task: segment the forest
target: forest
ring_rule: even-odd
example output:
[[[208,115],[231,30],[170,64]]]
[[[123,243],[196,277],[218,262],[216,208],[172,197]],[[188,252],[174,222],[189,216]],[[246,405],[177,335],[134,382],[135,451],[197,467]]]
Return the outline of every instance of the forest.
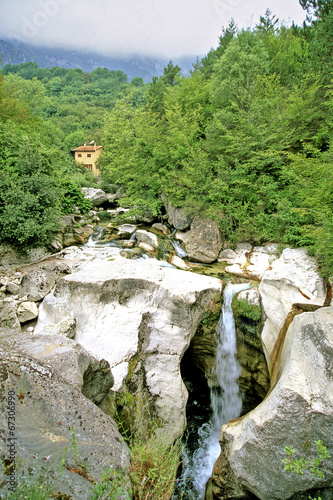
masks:
[[[299,0],[308,15],[304,25],[287,27],[268,11],[260,17],[255,28],[239,30],[232,19],[222,30],[217,47],[195,63],[190,77],[182,76],[181,69],[170,61],[161,77],[156,77],[146,85],[140,77],[128,82],[124,72],[98,68],[89,74],[77,69],[52,68],[43,70],[34,63],[2,66],[0,76],[0,243],[10,243],[23,251],[30,246],[48,245],[58,228],[61,215],[78,206],[83,211],[91,208],[79,191],[82,186],[97,186],[107,190],[114,185],[121,186],[126,196],[121,200],[127,207],[150,211],[158,217],[163,211],[162,194],[174,205],[194,213],[205,214],[218,222],[224,239],[231,245],[239,241],[249,241],[256,244],[274,241],[284,246],[305,247],[316,257],[323,275],[329,278],[333,273],[333,66],[333,0]],[[101,162],[102,180],[96,179],[74,163],[69,150],[94,139],[105,148]]]

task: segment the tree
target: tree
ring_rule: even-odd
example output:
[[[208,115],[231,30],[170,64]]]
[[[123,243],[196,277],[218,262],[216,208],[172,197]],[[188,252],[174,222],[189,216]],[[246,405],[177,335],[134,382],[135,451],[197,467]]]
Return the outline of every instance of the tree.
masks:
[[[205,74],[206,78],[210,78],[213,73],[213,69],[214,65],[217,61],[223,55],[229,44],[238,34],[238,29],[236,24],[233,18],[229,22],[227,28],[222,27],[221,34],[219,37],[219,45],[215,50],[213,49],[203,58],[200,63],[195,66],[195,69]]]
[[[171,59],[166,67],[164,67],[163,74],[163,80],[167,85],[174,86],[177,82],[177,77],[179,77],[180,73],[180,67],[177,65],[173,65]]]
[[[279,19],[278,20],[274,14],[273,17],[271,12],[268,8],[265,13],[265,16],[260,16],[260,23],[256,25],[256,30],[260,32],[263,35],[271,35],[275,33],[277,31],[278,27]]]
[[[309,16],[308,20],[311,21],[311,17],[314,16],[318,19],[321,19],[326,16],[332,11],[333,5],[333,0],[298,0],[303,9],[307,11]]]

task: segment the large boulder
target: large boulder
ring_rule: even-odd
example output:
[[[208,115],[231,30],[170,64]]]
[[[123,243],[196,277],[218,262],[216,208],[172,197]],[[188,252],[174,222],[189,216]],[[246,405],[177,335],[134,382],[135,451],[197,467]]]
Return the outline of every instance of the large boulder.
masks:
[[[261,336],[268,364],[271,370],[272,364],[272,360],[278,346],[279,335],[289,312],[291,311],[293,304],[299,303],[311,305],[324,305],[326,297],[326,287],[323,279],[318,272],[317,265],[314,258],[309,257],[305,249],[293,249],[287,248],[283,252],[280,258],[272,263],[271,268],[264,273],[259,289],[262,305],[264,311],[265,321]]]
[[[26,297],[28,301],[39,301],[43,299],[50,291],[55,285],[55,280],[52,275],[45,270],[37,268],[35,268],[24,274],[21,282],[19,292],[19,297]]]
[[[217,223],[209,218],[202,218],[196,215],[192,222],[190,231],[183,234],[183,239],[188,256],[190,260],[206,263],[210,263],[217,260],[222,246],[222,237]]]
[[[94,207],[97,207],[104,204],[104,203],[108,201],[108,197],[107,195],[102,189],[90,188],[83,187],[81,190],[82,194],[83,194],[85,199],[87,199],[91,202]]]
[[[113,384],[113,377],[111,373],[109,363],[104,360],[98,360],[92,356],[79,344],[73,340],[56,335],[33,335],[19,334],[13,338],[13,348],[20,352],[33,358],[51,367],[70,384],[78,389],[89,399],[96,404],[100,404],[104,398],[109,397],[109,392]]]
[[[167,213],[168,219],[169,224],[178,230],[184,231],[190,227],[193,218],[193,214],[188,213],[182,208],[178,208],[171,205],[166,196],[162,197],[165,207]]]
[[[119,239],[129,239],[135,232],[137,230],[137,226],[132,224],[123,224],[119,226],[118,227],[118,233],[117,235]]]
[[[250,492],[261,500],[283,500],[293,498],[306,499],[317,494],[324,500],[333,498],[332,476],[333,472],[333,460],[326,460],[324,464],[325,478],[311,477],[310,471],[301,476],[285,472],[283,462],[285,446],[292,446],[295,450],[295,458],[305,457],[310,459],[317,458],[314,442],[321,439],[331,455],[333,448],[332,420],[333,410],[333,378],[332,367],[333,345],[333,307],[328,307],[296,316],[287,332],[281,354],[276,361],[275,374],[271,391],[260,405],[242,418],[230,422],[222,427],[220,436],[221,454],[215,465],[212,478],[210,498],[219,499],[238,498]]]
[[[20,476],[27,477],[28,471],[46,476],[54,494],[60,492],[76,500],[91,497],[92,483],[80,474],[85,464],[88,477],[94,481],[100,481],[103,467],[122,471],[125,487],[128,482],[129,464],[129,452],[113,420],[89,400],[76,388],[49,366],[36,358],[13,349],[13,344],[1,337],[0,354],[0,392],[1,396],[0,419],[1,462],[5,464],[9,451],[8,445],[12,446],[16,454],[16,480],[20,483]],[[10,440],[8,421],[8,402],[15,411],[14,441]],[[1,492],[7,487],[6,476],[1,475],[0,484]],[[60,465],[63,456],[65,461],[65,468]],[[61,468],[63,473],[60,479],[59,472]]]
[[[91,220],[87,217],[76,215],[71,214],[69,215],[63,216],[62,220],[63,222],[63,246],[66,247],[79,244],[83,244],[87,242],[90,236],[93,234],[94,230],[93,226],[90,224]]]
[[[118,258],[113,261],[96,261],[85,265],[82,270],[60,279],[54,291],[43,302],[35,332],[43,334],[45,324],[58,323],[68,316],[76,319],[76,340],[98,359],[106,359],[110,364],[115,381],[114,390],[120,389],[126,377],[130,377],[135,365],[143,371],[146,387],[154,401],[159,417],[163,419],[172,439],[183,432],[186,422],[185,412],[187,397],[187,392],[180,376],[180,361],[189,344],[204,313],[211,305],[216,295],[221,292],[221,282],[217,279],[168,268],[160,268],[156,261],[140,262]]]

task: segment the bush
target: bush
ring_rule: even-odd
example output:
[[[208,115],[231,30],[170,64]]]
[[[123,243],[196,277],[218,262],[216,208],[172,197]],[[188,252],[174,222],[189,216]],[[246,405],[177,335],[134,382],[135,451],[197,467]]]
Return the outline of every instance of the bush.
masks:
[[[79,188],[70,181],[66,181],[61,184],[62,192],[63,190],[61,201],[61,205],[63,213],[67,214],[72,213],[75,209],[75,207],[78,207],[81,213],[87,213],[92,208],[92,204],[89,200],[85,199]]]
[[[1,192],[0,199],[0,224],[1,242],[5,242],[12,245],[22,252],[31,247],[46,246],[52,242],[55,232],[59,230],[59,219],[60,215],[59,202],[59,196],[60,192],[54,180],[45,175],[18,178],[16,182],[0,182],[0,188]]]
[[[254,323],[258,323],[261,319],[262,315],[262,311],[260,306],[250,304],[245,300],[240,300],[235,296],[232,303],[232,306],[235,317],[240,316]]]

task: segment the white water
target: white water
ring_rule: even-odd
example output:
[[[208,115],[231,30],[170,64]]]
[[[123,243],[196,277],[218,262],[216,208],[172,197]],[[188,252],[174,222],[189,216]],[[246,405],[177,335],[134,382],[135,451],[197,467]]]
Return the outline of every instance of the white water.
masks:
[[[188,257],[188,256],[187,252],[183,249],[178,241],[171,239],[170,240],[173,246],[175,251],[176,251],[176,255],[181,258],[185,258]]]
[[[191,480],[194,488],[190,491],[185,493],[184,500],[197,500],[204,497],[205,485],[211,475],[213,466],[220,453],[219,436],[221,427],[231,419],[239,417],[242,409],[242,402],[237,382],[240,372],[240,367],[237,360],[235,322],[231,305],[233,296],[243,290],[249,288],[250,284],[229,284],[224,291],[224,300],[223,307],[216,331],[218,338],[216,357],[216,373],[220,388],[211,390],[211,398],[212,416],[210,422],[203,425],[199,430],[199,447],[194,453],[192,459],[186,457],[188,464],[180,482],[185,485],[187,481]]]
[[[87,242],[84,246],[89,247],[94,247],[99,244],[98,243],[98,242],[102,235],[104,230],[102,227],[101,230],[100,228],[98,232],[96,235],[96,231],[90,236]]]

